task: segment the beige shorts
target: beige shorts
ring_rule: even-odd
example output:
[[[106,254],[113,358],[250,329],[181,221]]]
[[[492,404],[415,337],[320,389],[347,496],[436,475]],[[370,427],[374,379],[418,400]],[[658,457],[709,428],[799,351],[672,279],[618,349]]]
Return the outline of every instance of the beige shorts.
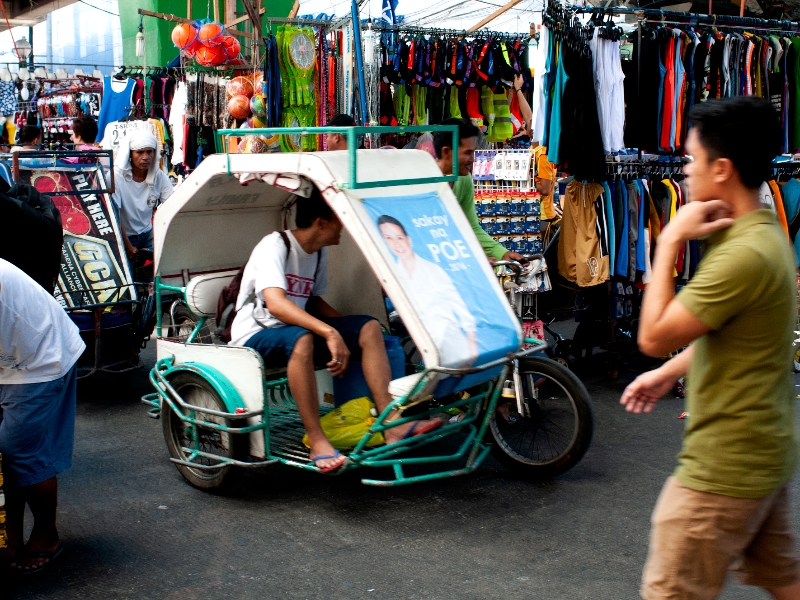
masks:
[[[767,588],[776,588],[791,585],[800,579],[798,560],[793,550],[788,493],[786,486],[767,497],[755,499],[737,498],[693,490],[684,486],[673,476],[665,484],[653,511],[649,551],[643,575],[641,595],[645,600],[690,600],[713,599],[720,593],[729,570],[734,570],[740,583]]]

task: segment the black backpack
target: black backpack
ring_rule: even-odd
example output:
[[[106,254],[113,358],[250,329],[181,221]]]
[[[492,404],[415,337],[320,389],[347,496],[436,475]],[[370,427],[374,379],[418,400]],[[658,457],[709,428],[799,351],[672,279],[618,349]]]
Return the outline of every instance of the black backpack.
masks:
[[[15,265],[53,295],[61,264],[63,237],[61,214],[49,195],[43,194],[30,185],[20,184],[14,186],[6,194],[0,193],[0,221],[3,225],[3,233],[0,237],[0,257]]]
[[[238,311],[235,308],[237,299],[239,295],[242,280],[245,267],[243,266],[234,277],[229,285],[223,288],[220,294],[216,311],[216,316],[217,326],[215,333],[223,343],[229,343],[231,339],[231,333],[232,325]],[[286,262],[291,252],[291,244],[285,232],[279,232],[287,250]],[[255,292],[252,292],[245,301],[245,304],[255,302]],[[317,265],[315,271],[315,280],[321,258],[321,250],[317,252]]]

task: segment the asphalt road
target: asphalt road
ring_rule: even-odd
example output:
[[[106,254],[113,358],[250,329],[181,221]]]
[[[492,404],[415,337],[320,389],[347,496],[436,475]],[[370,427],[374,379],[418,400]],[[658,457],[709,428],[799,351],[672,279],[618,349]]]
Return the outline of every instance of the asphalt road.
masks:
[[[190,488],[169,461],[159,422],[149,419],[138,397],[149,391],[145,370],[125,374],[96,376],[79,384],[74,467],[60,477],[59,528],[67,552],[48,572],[17,582],[0,582],[0,594],[7,598],[102,599],[110,598],[163,599],[265,598],[396,599],[637,599],[639,580],[646,553],[650,513],[663,482],[672,470],[680,443],[682,400],[664,400],[650,416],[631,416],[619,407],[618,400],[629,373],[616,383],[597,376],[584,379],[594,401],[596,425],[594,443],[580,465],[556,480],[537,482],[517,479],[490,457],[474,475],[394,489],[373,488],[361,485],[358,472],[329,478],[278,465],[247,476],[229,496],[215,496]],[[763,592],[731,583],[721,598],[726,600],[767,598]],[[794,479],[793,515],[800,515],[800,484]],[[143,353],[145,365],[153,364],[153,351]]]

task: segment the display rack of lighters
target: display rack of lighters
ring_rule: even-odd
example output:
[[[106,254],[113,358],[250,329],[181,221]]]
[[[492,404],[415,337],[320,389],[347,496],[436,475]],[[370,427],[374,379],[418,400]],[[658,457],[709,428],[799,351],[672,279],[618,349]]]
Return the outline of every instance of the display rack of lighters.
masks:
[[[540,198],[534,187],[531,155],[528,149],[515,149],[511,150],[476,150],[473,166],[473,180],[475,191],[476,210],[482,229],[509,250],[521,253],[538,253],[542,251],[542,239],[540,231]]]

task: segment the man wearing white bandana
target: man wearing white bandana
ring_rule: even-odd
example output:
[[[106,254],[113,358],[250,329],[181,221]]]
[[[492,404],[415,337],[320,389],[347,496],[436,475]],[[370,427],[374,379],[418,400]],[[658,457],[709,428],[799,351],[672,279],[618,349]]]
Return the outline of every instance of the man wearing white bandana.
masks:
[[[153,249],[152,225],[153,212],[158,205],[172,195],[173,187],[168,177],[159,167],[160,158],[157,140],[152,133],[145,131],[132,131],[123,139],[117,152],[115,168],[115,191],[112,198],[119,211],[122,234],[128,256],[132,258],[140,249]]]

